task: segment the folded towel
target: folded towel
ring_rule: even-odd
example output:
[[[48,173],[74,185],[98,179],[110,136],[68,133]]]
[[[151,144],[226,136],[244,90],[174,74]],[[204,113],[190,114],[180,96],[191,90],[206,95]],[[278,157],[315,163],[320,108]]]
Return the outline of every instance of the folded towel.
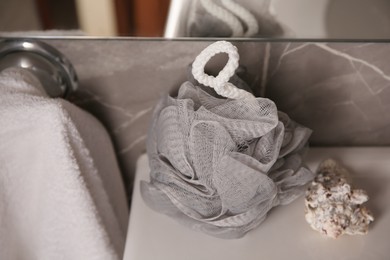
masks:
[[[128,215],[127,205],[123,185],[110,140],[102,125],[92,116],[66,101],[61,99],[50,99],[45,93],[38,80],[28,71],[13,68],[0,72],[0,255],[1,259],[122,259]]]

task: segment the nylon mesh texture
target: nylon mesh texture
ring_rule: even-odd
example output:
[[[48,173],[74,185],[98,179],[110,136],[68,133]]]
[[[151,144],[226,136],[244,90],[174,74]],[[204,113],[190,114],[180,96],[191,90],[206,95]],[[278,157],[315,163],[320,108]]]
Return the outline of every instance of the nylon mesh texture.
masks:
[[[315,175],[302,164],[302,154],[312,131],[295,123],[285,114],[277,111],[275,104],[269,99],[261,98],[241,100],[235,100],[216,98],[188,81],[181,86],[177,98],[164,97],[156,107],[148,137],[148,153],[150,161],[150,183],[141,182],[141,193],[146,203],[156,211],[169,215],[187,226],[214,236],[224,238],[238,238],[261,223],[270,209],[279,204],[287,204],[302,194],[306,184],[312,180]]]

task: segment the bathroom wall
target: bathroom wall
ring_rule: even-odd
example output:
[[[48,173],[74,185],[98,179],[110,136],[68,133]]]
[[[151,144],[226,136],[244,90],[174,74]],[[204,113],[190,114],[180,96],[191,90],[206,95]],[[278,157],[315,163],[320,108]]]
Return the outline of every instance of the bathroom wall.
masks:
[[[87,35],[106,36],[117,36],[118,32],[115,15],[115,6],[114,1],[106,0],[75,0],[76,8],[80,25],[80,29]]]
[[[314,145],[328,146],[373,145],[390,145],[390,84],[390,64],[388,60],[390,56],[390,43],[360,43],[356,42],[344,43],[333,43],[318,42],[314,43],[274,43],[267,76],[268,76],[266,94],[278,104],[280,109],[286,112],[297,121],[314,129],[311,140]]]
[[[357,42],[332,43],[320,42],[246,41],[248,42],[235,42],[241,56],[241,63],[245,68],[244,78],[258,96],[264,94],[275,101],[280,110],[287,112],[292,118],[314,130],[310,143],[315,146],[368,145],[390,145],[390,103],[390,61],[390,43],[382,42],[373,43]],[[127,183],[131,184],[137,158],[145,149],[146,134],[153,108],[159,98],[169,92],[174,92],[187,77],[188,66],[202,49],[209,45],[212,41],[184,41],[105,39],[59,39],[46,40],[65,54],[71,61],[77,70],[80,80],[80,87],[71,100],[89,111],[101,120],[112,136]]]
[[[19,31],[38,30],[42,29],[39,19],[38,12],[35,5],[34,1],[30,0],[0,0],[0,31]]]

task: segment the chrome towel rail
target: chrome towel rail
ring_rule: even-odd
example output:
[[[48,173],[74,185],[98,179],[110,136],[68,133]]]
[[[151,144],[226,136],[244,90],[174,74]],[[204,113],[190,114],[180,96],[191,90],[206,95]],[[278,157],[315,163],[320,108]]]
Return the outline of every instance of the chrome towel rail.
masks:
[[[71,63],[61,52],[49,45],[41,41],[28,39],[7,39],[3,40],[0,40],[0,71],[13,67],[19,67],[30,71],[38,78],[49,96],[54,97],[61,97],[65,98],[69,96],[69,94],[76,90],[78,86],[78,80],[77,75]]]

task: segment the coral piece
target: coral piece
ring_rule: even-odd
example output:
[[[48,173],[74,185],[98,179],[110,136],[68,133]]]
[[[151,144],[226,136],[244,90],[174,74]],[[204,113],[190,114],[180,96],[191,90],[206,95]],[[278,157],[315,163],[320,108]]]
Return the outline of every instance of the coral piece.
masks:
[[[329,159],[320,164],[316,177],[307,191],[305,199],[306,211],[305,218],[312,228],[329,237],[336,238],[343,234],[355,235],[356,234],[367,234],[369,223],[374,220],[372,213],[366,207],[361,205],[369,199],[365,191],[360,189],[353,189],[348,182],[349,172],[333,160]]]

